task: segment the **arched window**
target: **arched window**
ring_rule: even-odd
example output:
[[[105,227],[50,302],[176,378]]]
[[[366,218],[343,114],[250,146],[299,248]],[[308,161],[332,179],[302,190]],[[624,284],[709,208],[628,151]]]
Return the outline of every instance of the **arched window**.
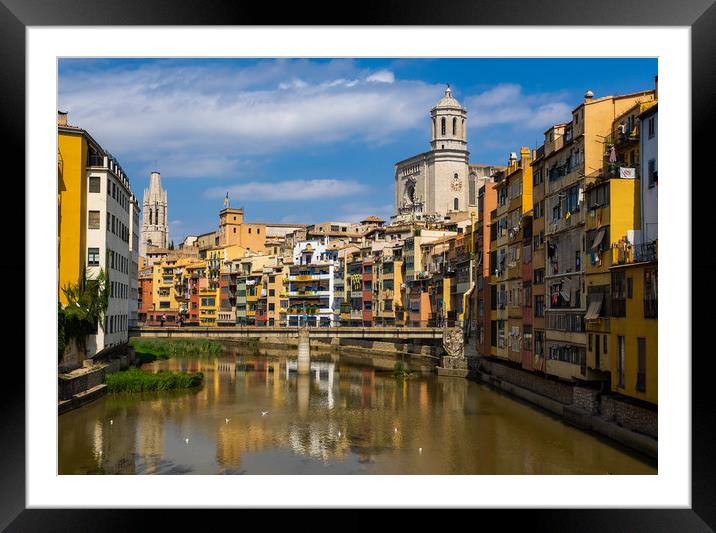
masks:
[[[455,198],[454,199],[454,211],[458,211],[459,207],[459,202],[457,197]]]
[[[437,119],[433,118],[432,123],[432,137],[434,138],[436,135],[436,120]]]
[[[453,135],[457,135],[457,120],[458,119],[454,118],[453,119],[452,131]]]
[[[462,119],[461,124],[461,131],[462,137],[464,140],[465,136],[465,119]]]
[[[441,120],[441,133],[443,136],[446,135],[446,119],[443,117]]]

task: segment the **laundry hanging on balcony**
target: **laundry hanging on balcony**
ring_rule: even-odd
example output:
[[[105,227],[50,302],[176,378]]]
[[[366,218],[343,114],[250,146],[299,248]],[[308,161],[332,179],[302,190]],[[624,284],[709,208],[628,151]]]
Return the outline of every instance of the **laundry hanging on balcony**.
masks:
[[[617,156],[616,152],[615,147],[614,145],[610,145],[610,149],[609,160],[610,163],[615,163],[617,160]]]
[[[635,168],[625,167],[620,167],[619,172],[619,177],[622,178],[631,179],[635,179],[636,175],[635,172]]]

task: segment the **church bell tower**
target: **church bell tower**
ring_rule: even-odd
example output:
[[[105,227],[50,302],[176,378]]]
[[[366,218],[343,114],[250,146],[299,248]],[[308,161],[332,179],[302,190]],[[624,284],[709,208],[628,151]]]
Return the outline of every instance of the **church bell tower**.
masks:
[[[467,137],[466,116],[467,112],[452,95],[452,91],[449,85],[448,85],[442,98],[431,111],[432,134],[431,139],[431,146],[432,150],[440,150],[444,149],[467,151]]]

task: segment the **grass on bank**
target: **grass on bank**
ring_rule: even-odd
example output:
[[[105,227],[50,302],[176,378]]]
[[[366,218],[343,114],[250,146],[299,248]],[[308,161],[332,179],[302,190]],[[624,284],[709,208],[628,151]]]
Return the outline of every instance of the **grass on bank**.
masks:
[[[203,375],[201,372],[191,373],[182,372],[162,371],[155,373],[150,373],[134,368],[127,369],[129,370],[111,373],[106,376],[105,380],[108,392],[128,392],[161,391],[190,388],[200,385],[203,380]]]
[[[146,363],[159,359],[168,359],[172,357],[191,355],[195,355],[213,357],[220,355],[223,350],[222,344],[216,342],[203,339],[143,339],[134,337],[130,339],[129,343],[134,349],[137,356],[142,363]]]

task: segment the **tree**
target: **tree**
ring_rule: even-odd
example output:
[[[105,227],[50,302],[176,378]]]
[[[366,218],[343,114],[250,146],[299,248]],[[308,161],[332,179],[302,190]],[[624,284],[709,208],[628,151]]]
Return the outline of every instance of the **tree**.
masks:
[[[170,250],[174,250],[174,244],[173,239],[170,243],[169,248]]]
[[[96,333],[98,326],[104,329],[104,318],[108,303],[109,295],[109,277],[101,268],[98,275],[95,279],[87,279],[86,267],[80,274],[79,280],[75,283],[68,283],[62,289],[68,303],[63,309],[58,303],[58,359],[62,360],[66,346],[74,340],[78,346],[83,346],[87,336]]]

